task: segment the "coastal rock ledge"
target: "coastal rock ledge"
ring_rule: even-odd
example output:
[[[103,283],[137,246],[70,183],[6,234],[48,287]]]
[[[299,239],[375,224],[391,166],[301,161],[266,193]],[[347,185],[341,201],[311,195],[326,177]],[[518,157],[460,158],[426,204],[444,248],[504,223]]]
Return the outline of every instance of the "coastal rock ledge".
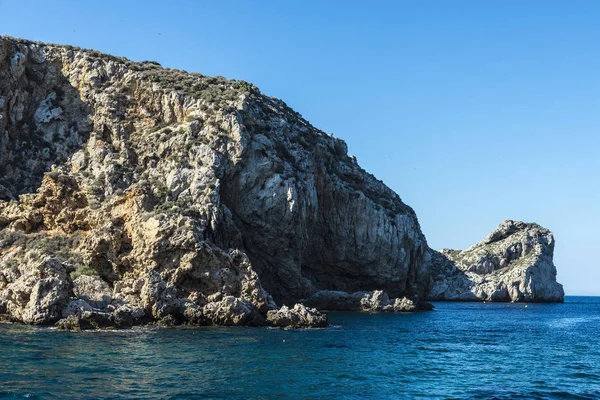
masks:
[[[556,281],[556,268],[553,263],[554,237],[550,231],[536,224],[507,220],[502,223],[481,242],[464,251],[445,249],[439,252],[431,250],[431,288],[428,296],[429,300],[521,302],[562,302],[564,298],[563,286]]]
[[[401,311],[418,309],[429,285],[428,247],[414,211],[394,192],[359,166],[355,158],[348,155],[345,142],[317,129],[280,100],[264,95],[251,83],[163,68],[155,62],[136,62],[91,50],[0,37],[0,313],[5,320],[33,324],[55,324],[68,330],[153,324],[230,325],[310,327],[327,326],[327,319],[320,311],[298,303],[320,291],[361,292],[385,291],[395,302],[376,301],[373,307]]]

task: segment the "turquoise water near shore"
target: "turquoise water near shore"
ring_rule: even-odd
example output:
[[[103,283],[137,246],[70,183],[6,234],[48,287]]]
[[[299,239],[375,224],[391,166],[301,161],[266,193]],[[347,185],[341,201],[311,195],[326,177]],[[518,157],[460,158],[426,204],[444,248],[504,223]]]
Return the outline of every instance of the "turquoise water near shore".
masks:
[[[436,311],[410,314],[329,313],[331,328],[312,330],[288,330],[257,328],[139,328],[125,331],[76,333],[8,324],[0,324],[0,398],[49,399],[53,398],[110,399],[150,398],[167,399],[203,398],[256,399],[303,398],[440,399],[593,399],[600,397],[600,297],[570,297],[562,304],[435,303]]]

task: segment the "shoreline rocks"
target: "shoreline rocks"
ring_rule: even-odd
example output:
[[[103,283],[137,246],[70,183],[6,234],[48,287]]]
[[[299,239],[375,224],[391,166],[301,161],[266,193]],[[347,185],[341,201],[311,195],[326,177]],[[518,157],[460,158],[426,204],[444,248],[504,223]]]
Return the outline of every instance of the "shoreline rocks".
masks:
[[[339,291],[333,291],[323,290],[315,293],[311,298],[299,301],[303,304],[320,310],[333,311],[352,311],[375,312],[403,312],[426,311],[434,309],[432,304],[423,301],[408,299],[407,297],[390,299],[386,292],[379,290],[368,292],[360,292],[350,293]]]

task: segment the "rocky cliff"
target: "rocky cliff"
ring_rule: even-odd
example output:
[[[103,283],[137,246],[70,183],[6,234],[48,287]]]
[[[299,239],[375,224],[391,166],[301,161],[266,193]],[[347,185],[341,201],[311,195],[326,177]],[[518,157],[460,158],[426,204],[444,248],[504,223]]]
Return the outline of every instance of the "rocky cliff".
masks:
[[[554,241],[553,234],[548,230],[536,224],[511,221],[504,221],[481,242],[464,251],[445,249],[440,252],[431,250],[431,267],[432,281],[428,299],[435,300],[484,301],[562,302],[564,298],[563,286],[556,282],[556,269],[553,263]]]
[[[382,290],[399,299],[393,303],[374,292],[379,306],[406,311],[426,295],[430,281],[427,244],[414,213],[393,191],[359,167],[343,141],[318,130],[279,100],[264,95],[250,83],[162,68],[154,62],[136,62],[74,47],[43,44],[0,37],[0,312],[6,319],[35,324],[53,324],[73,329],[103,326],[128,326],[147,322],[234,325],[323,326],[327,319],[317,311],[295,303],[324,291],[352,292]]]

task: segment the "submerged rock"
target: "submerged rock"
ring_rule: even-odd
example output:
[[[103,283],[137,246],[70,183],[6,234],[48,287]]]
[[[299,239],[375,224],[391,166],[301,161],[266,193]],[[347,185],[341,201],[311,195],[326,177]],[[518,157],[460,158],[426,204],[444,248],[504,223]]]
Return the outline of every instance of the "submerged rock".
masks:
[[[554,237],[550,231],[536,224],[508,220],[503,222],[481,242],[464,251],[445,249],[440,252],[431,251],[432,282],[428,297],[432,300],[484,301],[545,302],[562,302],[564,298],[563,286],[556,281],[556,268],[553,263]]]

